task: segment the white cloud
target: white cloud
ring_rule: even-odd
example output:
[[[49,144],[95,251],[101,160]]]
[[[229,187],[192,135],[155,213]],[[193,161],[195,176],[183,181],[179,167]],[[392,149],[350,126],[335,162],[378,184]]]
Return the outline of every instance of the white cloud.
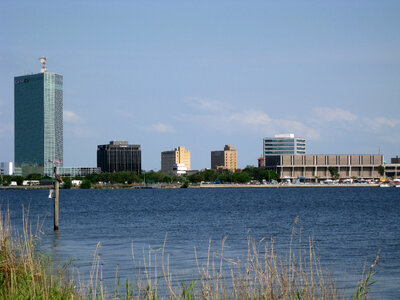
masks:
[[[254,126],[265,125],[269,124],[272,120],[271,119],[265,112],[256,110],[245,110],[244,112],[238,113],[233,113],[228,117],[234,121],[242,122],[240,123],[244,124],[252,125]]]
[[[276,119],[272,122],[276,124],[272,128],[274,129],[274,133],[288,132],[293,133],[298,137],[306,138],[307,139],[312,140],[316,140],[320,138],[320,131],[301,122],[293,120]]]
[[[369,117],[364,120],[367,126],[368,131],[370,129],[375,130],[373,131],[378,131],[383,128],[383,129],[394,128],[400,125],[400,119],[381,117],[377,117],[370,119]]]
[[[75,112],[71,111],[64,110],[63,113],[63,118],[65,122],[74,123],[80,123],[82,122],[82,118],[77,114]]]
[[[255,133],[258,135],[267,136],[271,136],[278,133],[287,132],[295,133],[296,136],[302,137],[313,140],[320,138],[320,132],[316,129],[312,128],[301,122],[292,120],[272,118],[265,112],[261,110],[253,110],[251,109],[240,112],[230,112],[215,114],[210,113],[206,114],[201,114],[181,116],[181,119],[188,120],[192,123],[197,123],[212,129],[227,132],[243,131],[249,134]]]
[[[314,109],[314,111],[315,115],[319,118],[318,121],[325,121],[329,122],[336,121],[353,121],[357,120],[358,117],[352,113],[346,110],[340,108],[318,107]]]
[[[199,110],[205,111],[208,112],[218,112],[226,110],[228,106],[224,103],[220,101],[212,100],[204,98],[192,97],[183,100],[183,102]]]
[[[398,125],[400,125],[400,119],[395,119],[393,118],[391,119],[383,117],[376,117],[374,121],[380,125],[384,126],[395,127]]]
[[[173,126],[159,122],[160,123],[152,124],[154,125],[150,126],[150,130],[153,131],[161,133],[175,132],[175,128]]]

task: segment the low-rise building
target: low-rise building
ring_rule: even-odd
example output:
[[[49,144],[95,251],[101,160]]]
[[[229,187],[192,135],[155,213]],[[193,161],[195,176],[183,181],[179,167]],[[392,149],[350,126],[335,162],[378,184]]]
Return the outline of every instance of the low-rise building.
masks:
[[[302,178],[306,180],[313,181],[320,179],[327,179],[332,178],[329,168],[336,166],[339,178],[357,178],[370,179],[379,178],[379,166],[383,165],[383,155],[332,155],[320,154],[318,155],[284,155],[266,156],[265,163],[265,168],[276,171],[279,174],[281,179],[295,179]]]
[[[175,164],[173,168],[173,173],[177,175],[183,175],[187,173],[187,167],[183,164]]]
[[[82,180],[72,180],[71,182],[72,186],[80,186],[82,184]]]
[[[191,163],[190,150],[184,149],[186,148],[182,146],[180,146],[170,151],[165,151],[161,152],[161,171],[167,174],[183,174],[187,172],[183,172],[191,169]]]
[[[234,171],[237,169],[237,152],[233,145],[225,145],[224,150],[220,150],[214,151],[211,152],[211,169],[223,169],[227,170]]]
[[[400,159],[398,156],[395,158],[391,158],[391,162],[390,164],[386,164],[384,165],[385,169],[385,174],[388,178],[392,178],[396,179],[400,178]]]
[[[99,174],[101,173],[101,169],[97,167],[59,167],[61,168],[57,168],[57,174],[58,174],[63,177],[68,177],[72,178],[77,176],[81,177],[85,177],[86,175],[93,174]]]

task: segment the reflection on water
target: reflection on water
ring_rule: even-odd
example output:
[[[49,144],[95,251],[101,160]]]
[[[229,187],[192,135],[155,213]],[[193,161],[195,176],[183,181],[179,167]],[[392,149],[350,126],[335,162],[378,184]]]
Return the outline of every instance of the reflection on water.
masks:
[[[200,261],[206,261],[210,238],[212,249],[211,254],[219,251],[221,240],[227,236],[225,256],[233,258],[246,257],[249,235],[258,240],[262,238],[275,239],[277,250],[287,251],[294,221],[296,217],[300,217],[297,228],[305,242],[312,237],[323,266],[333,272],[341,288],[351,289],[355,286],[365,264],[371,264],[380,249],[380,257],[376,276],[379,280],[372,292],[380,299],[392,299],[398,297],[400,277],[400,223],[398,219],[400,212],[400,189],[358,188],[304,188],[300,189],[195,189],[157,190],[62,190],[60,194],[60,230],[53,233],[53,199],[47,198],[48,191],[24,190],[19,191],[0,190],[0,201],[3,208],[9,205],[14,224],[19,225],[22,216],[21,206],[29,207],[31,219],[44,218],[43,229],[45,233],[41,241],[42,247],[48,251],[54,260],[65,263],[73,259],[73,265],[79,268],[80,273],[89,274],[97,243],[101,242],[100,254],[103,265],[103,276],[106,283],[113,285],[117,266],[120,278],[132,278],[137,270],[143,269],[144,257],[149,262],[148,252],[159,255],[166,236],[166,252],[169,256],[172,271],[178,280],[198,277],[195,256],[195,247]],[[161,262],[159,256],[157,262],[152,261],[152,268]]]

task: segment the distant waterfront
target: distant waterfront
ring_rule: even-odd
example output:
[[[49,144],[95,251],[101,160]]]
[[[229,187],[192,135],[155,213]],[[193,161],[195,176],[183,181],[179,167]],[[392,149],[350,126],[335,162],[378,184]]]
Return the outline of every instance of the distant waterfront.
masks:
[[[209,188],[358,188],[362,188],[379,187],[379,184],[372,183],[366,184],[355,183],[351,184],[319,184],[315,183],[299,184],[230,184],[215,184],[212,183],[208,184],[194,184],[189,186],[188,189]],[[92,186],[92,189],[172,189],[181,188],[182,184],[129,184],[124,185],[122,184],[111,184],[107,185],[96,185]],[[47,186],[0,186],[0,189],[9,190],[18,190],[41,189],[53,189],[52,185]],[[75,187],[71,189],[79,189],[79,187]]]

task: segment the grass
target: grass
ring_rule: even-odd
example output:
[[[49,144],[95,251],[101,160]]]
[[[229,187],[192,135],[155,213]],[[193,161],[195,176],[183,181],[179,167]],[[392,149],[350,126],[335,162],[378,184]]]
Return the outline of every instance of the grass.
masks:
[[[73,285],[68,279],[66,268],[54,268],[50,261],[49,257],[35,250],[36,243],[38,239],[38,235],[32,233],[31,227],[28,223],[28,217],[24,214],[23,221],[23,233],[20,235],[14,232],[10,222],[9,214],[4,216],[0,211],[0,299],[72,299],[77,295],[77,291]],[[36,233],[40,232],[38,227]]]
[[[344,299],[344,295],[339,295],[334,279],[322,268],[315,251],[314,243],[310,238],[306,246],[293,245],[294,238],[297,234],[294,226],[288,251],[283,255],[279,254],[272,239],[258,241],[248,238],[248,251],[245,259],[233,259],[225,256],[226,239],[222,240],[220,250],[211,252],[211,242],[209,243],[207,259],[200,260],[195,249],[195,257],[197,268],[194,280],[185,282],[177,281],[170,270],[170,257],[165,252],[165,243],[159,250],[152,250],[143,254],[140,260],[143,266],[135,275],[135,280],[131,281],[126,280],[122,286],[119,282],[118,270],[116,270],[114,290],[109,294],[103,284],[101,255],[99,242],[93,254],[94,259],[88,280],[84,281],[78,274],[70,274],[69,264],[62,267],[51,264],[49,257],[36,250],[40,229],[40,224],[33,234],[26,213],[23,218],[23,232],[19,234],[13,231],[8,214],[4,215],[0,211],[0,299],[160,299],[291,299]],[[359,300],[368,298],[369,290],[374,283],[373,276],[377,259],[369,270],[364,273],[351,298]],[[135,254],[132,247],[132,260],[136,261]]]

